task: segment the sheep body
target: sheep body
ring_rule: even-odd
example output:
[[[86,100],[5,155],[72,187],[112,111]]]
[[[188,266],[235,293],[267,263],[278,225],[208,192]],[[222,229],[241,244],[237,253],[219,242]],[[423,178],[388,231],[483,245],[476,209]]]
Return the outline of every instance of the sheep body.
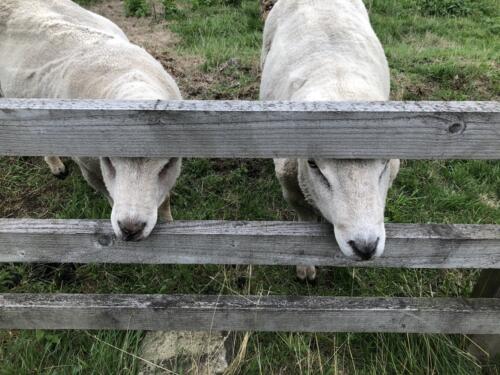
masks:
[[[371,26],[366,8],[361,0],[279,0],[268,15],[265,26],[261,61],[262,77],[260,95],[262,100],[321,101],[384,101],[389,99],[390,79],[388,64],[382,47]],[[387,191],[399,169],[399,161],[311,159],[274,159],[276,174],[281,184],[285,199],[296,211],[301,221],[315,221],[322,217],[333,224],[338,243],[343,253],[349,256],[357,255],[363,259],[381,255],[385,245],[384,210]],[[297,268],[297,276],[302,279],[315,279],[316,273],[314,266],[301,266]]]
[[[6,97],[25,98],[94,99],[138,100],[179,100],[182,96],[175,82],[156,60],[143,49],[130,43],[121,29],[110,21],[81,7],[69,0],[1,0],[0,5],[0,81]],[[164,201],[163,213],[170,221],[169,193],[179,175],[181,159],[113,158],[74,158],[88,183],[107,196],[113,206],[112,223],[116,234],[126,239],[141,239],[149,235],[156,222],[158,209]],[[47,156],[46,160],[55,176],[64,176],[66,172],[64,165],[57,156]]]
[[[382,47],[371,26],[366,9],[361,0],[280,0],[272,9],[266,21],[261,62],[263,68],[261,90],[261,97],[267,100],[327,100],[338,101],[361,100],[389,100],[390,78],[388,64]]]
[[[86,10],[69,0],[3,0],[0,4],[0,78],[6,97],[31,98],[143,99],[159,98],[166,99],[180,99],[181,95],[174,81],[156,60],[143,49],[130,43],[124,33],[113,22]]]

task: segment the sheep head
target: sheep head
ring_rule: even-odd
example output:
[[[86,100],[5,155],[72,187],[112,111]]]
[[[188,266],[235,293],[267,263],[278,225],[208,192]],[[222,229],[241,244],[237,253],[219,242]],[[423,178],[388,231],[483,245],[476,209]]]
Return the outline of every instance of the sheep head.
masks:
[[[138,158],[114,158],[102,157],[100,161],[102,176],[112,204],[111,220],[114,232],[119,237],[127,241],[137,241],[148,237],[157,222],[158,210],[162,204],[169,196],[170,191],[173,187],[180,173],[181,167],[181,158],[160,159]]]
[[[324,159],[299,159],[298,164],[298,178],[301,189],[307,201],[320,212],[323,217],[333,224],[336,238],[341,251],[347,256],[355,256],[363,260],[367,260],[382,255],[385,245],[384,209],[388,190],[399,171],[399,160],[346,160]]]

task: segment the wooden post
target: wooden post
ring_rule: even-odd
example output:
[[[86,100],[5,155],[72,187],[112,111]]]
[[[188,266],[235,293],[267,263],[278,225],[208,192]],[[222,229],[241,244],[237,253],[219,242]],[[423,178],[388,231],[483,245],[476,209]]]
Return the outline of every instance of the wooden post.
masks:
[[[494,361],[500,361],[500,335],[472,335],[470,337],[473,342],[469,348],[469,352],[481,361],[485,362]],[[472,293],[472,297],[479,298],[500,298],[500,270],[496,269],[484,269],[481,273]]]

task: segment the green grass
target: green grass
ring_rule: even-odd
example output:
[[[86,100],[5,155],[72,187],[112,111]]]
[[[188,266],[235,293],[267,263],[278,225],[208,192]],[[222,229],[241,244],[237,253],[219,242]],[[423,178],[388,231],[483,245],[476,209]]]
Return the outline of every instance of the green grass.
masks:
[[[124,0],[124,4],[125,10],[127,16],[144,17],[149,16],[151,13],[149,2],[148,2],[144,0]]]
[[[0,292],[141,293],[228,293],[375,296],[464,296],[471,292],[479,271],[457,270],[342,269],[321,268],[317,286],[297,283],[292,267],[150,266],[89,265],[79,266],[14,265],[0,265]],[[399,100],[494,100],[499,98],[499,16],[495,1],[481,0],[459,2],[447,0],[441,4],[459,3],[462,8],[432,8],[440,2],[428,0],[367,0],[374,26],[386,50],[392,71],[393,98]],[[463,374],[500,373],[499,367],[481,368],[466,352],[469,341],[463,336],[382,334],[302,334],[252,333],[239,374]],[[243,0],[239,6],[216,1],[209,6],[187,0],[179,0],[168,18],[169,26],[179,37],[177,54],[196,57],[198,73],[207,77],[207,89],[190,97],[257,99],[258,69],[262,27],[256,0]],[[388,222],[443,223],[500,223],[500,163],[484,161],[406,161],[389,195],[386,216]],[[173,199],[173,213],[175,219],[294,220],[294,214],[285,204],[273,172],[272,162],[267,160],[209,160],[186,159]],[[127,352],[138,355],[142,333],[110,332],[0,331],[0,374],[128,374],[137,372],[139,361]],[[108,218],[110,211],[107,202],[86,185],[73,164],[71,176],[63,182],[53,179],[41,160],[33,158],[5,158],[0,158],[0,217]]]
[[[400,100],[490,100],[500,98],[500,30],[499,26],[500,8],[493,0],[475,1],[474,11],[467,17],[435,17],[423,16],[419,10],[419,4],[427,3],[431,0],[407,1],[374,1],[366,1],[371,10],[372,22],[385,48],[391,66],[393,81],[393,98]]]
[[[210,1],[217,4],[210,6],[204,6],[204,1],[192,2],[183,0],[178,2],[181,12],[173,21],[171,29],[182,37],[181,51],[198,54],[204,57],[206,61],[203,66],[205,70],[216,69],[222,64],[235,57],[247,64],[256,60],[256,52],[260,49],[262,34],[262,21],[260,20],[259,9],[255,1],[243,0],[239,6],[230,5],[222,1]],[[209,11],[210,17],[206,16]]]

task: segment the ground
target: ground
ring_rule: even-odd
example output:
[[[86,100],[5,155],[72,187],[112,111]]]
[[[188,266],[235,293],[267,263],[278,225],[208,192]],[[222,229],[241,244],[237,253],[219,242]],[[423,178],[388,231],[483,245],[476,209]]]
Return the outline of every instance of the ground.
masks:
[[[153,266],[86,265],[80,266],[17,265],[0,265],[0,292],[140,293],[275,294],[378,296],[467,296],[470,292],[479,272],[466,270],[321,269],[317,285],[298,284],[292,267]],[[498,100],[500,96],[500,44],[499,9],[496,0],[366,0],[373,25],[385,48],[392,71],[392,97],[396,100]],[[162,3],[157,1],[146,18],[125,17],[123,2],[116,0],[81,0],[85,5],[118,23],[133,41],[147,48],[176,79],[186,99],[254,99],[258,97],[259,59],[262,28],[258,0],[182,0],[162,2],[177,6],[164,14]],[[464,336],[452,335],[251,333],[243,338],[245,344],[233,373],[252,374],[462,374],[500,373],[499,367],[481,368],[466,351],[470,341]],[[491,161],[405,161],[399,176],[389,195],[386,216],[387,222],[500,224],[500,163]],[[270,160],[214,160],[192,159],[186,161],[173,198],[173,215],[175,219],[294,220],[294,215],[283,200]],[[0,374],[135,374],[141,359],[137,357],[143,332],[114,332],[0,331]],[[87,186],[72,163],[70,177],[62,182],[53,178],[41,159],[2,157],[0,161],[0,217],[75,218],[109,218],[110,208],[104,199]]]

